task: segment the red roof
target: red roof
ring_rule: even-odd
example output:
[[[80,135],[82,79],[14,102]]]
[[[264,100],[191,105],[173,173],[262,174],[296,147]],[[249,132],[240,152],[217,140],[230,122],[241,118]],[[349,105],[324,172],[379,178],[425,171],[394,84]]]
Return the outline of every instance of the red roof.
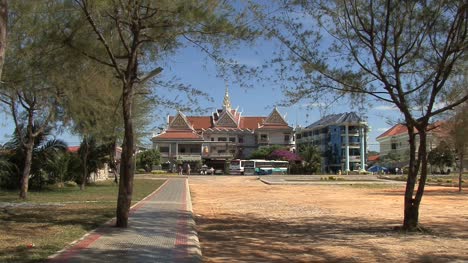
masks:
[[[397,124],[391,128],[383,133],[384,134],[379,135],[376,139],[392,136],[401,135],[401,134],[405,134],[409,131],[408,130],[406,126],[402,124]],[[445,129],[441,126],[444,126],[444,122],[439,121],[429,125],[428,130],[430,132],[432,132],[440,134],[444,133]],[[417,131],[415,128],[415,132],[417,133]]]
[[[80,147],[81,146],[69,146],[68,148],[67,146],[67,151],[73,153],[78,152],[78,151]]]
[[[380,160],[380,156],[378,155],[374,155],[372,156],[368,156],[368,161],[376,161]]]
[[[157,136],[155,138],[169,140],[173,139],[177,139],[181,140],[185,139],[186,140],[203,140],[203,138],[199,135],[197,133],[190,131],[181,131],[169,130]]]
[[[197,130],[206,129],[210,128],[212,126],[211,117],[209,116],[189,116],[191,117],[187,117],[187,119],[193,126],[193,128]]]
[[[241,117],[240,124],[240,128],[245,129],[249,129],[254,130],[258,128],[260,123],[260,126],[266,118],[267,117]]]

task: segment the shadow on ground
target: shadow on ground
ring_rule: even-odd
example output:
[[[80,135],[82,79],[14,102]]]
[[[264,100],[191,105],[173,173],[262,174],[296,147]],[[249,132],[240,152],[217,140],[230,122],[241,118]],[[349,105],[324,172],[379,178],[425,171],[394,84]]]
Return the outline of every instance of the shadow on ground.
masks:
[[[372,221],[364,221],[359,218],[342,218],[320,217],[311,219],[299,218],[287,222],[273,219],[253,217],[248,215],[241,217],[224,213],[216,218],[212,218],[200,216],[196,217],[197,226],[204,262],[361,262],[370,260],[376,262],[393,262],[401,260],[399,251],[394,251],[392,244],[397,238],[403,242],[411,242],[421,240],[436,242],[441,237],[428,234],[404,234],[395,230],[396,222]],[[468,260],[468,255],[455,255],[441,251],[428,254],[417,254],[411,255],[402,261],[427,262],[449,262],[455,260]]]

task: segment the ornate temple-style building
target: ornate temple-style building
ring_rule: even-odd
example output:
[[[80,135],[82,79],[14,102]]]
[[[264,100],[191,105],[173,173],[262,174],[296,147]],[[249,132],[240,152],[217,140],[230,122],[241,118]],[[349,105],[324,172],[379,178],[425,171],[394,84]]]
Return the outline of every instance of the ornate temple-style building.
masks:
[[[234,159],[247,159],[253,151],[263,146],[274,145],[279,145],[293,149],[294,143],[293,128],[289,126],[285,119],[276,108],[267,116],[242,116],[242,112],[232,108],[227,87],[226,89],[222,109],[218,109],[209,116],[185,116],[181,111],[174,116],[168,116],[166,129],[159,134],[153,135],[153,147],[161,152],[161,164],[174,164],[180,161],[184,163],[201,162],[216,169],[225,169],[227,161]]]

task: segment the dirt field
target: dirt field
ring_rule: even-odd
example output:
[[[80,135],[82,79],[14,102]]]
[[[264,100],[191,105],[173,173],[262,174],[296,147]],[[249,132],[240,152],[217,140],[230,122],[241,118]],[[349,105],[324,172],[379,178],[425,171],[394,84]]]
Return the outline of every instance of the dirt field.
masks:
[[[404,186],[285,185],[275,186],[263,184],[255,177],[191,177],[190,184],[194,212],[205,262],[463,262],[468,261],[468,193],[458,194],[454,188],[434,187],[427,187],[420,211],[420,223],[431,231],[423,234],[404,234],[392,229],[402,223]]]

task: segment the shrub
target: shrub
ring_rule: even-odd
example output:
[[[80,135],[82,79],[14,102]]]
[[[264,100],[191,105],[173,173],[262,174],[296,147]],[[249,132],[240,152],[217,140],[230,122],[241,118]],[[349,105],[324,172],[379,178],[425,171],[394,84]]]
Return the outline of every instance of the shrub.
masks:
[[[328,179],[330,180],[334,180],[332,181],[336,180],[336,177],[334,176],[329,176]]]
[[[153,174],[166,174],[167,172],[163,170],[154,170],[150,172]]]
[[[339,181],[344,181],[347,180],[343,177],[337,177],[336,180]]]
[[[446,183],[452,183],[452,179],[448,179],[447,178]]]
[[[76,187],[77,185],[77,183],[73,181],[66,181],[64,184],[64,186],[69,187]]]
[[[438,183],[442,183],[443,181],[443,179],[439,178],[437,180]]]

